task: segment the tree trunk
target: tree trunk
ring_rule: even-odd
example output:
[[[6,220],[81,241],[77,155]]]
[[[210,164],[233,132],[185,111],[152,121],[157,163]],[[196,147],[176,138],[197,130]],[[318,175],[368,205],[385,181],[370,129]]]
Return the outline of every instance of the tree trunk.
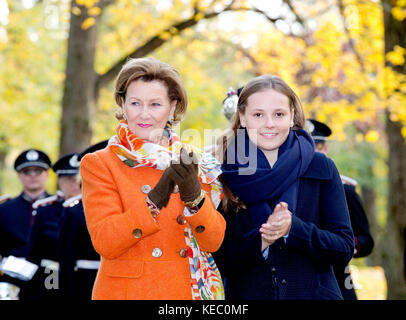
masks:
[[[402,268],[403,250],[403,238],[402,233],[405,225],[406,211],[406,163],[404,159],[406,159],[406,145],[404,139],[401,134],[401,128],[400,124],[391,121],[388,115],[387,120],[386,129],[389,145],[389,155],[388,159],[389,167],[389,179],[387,223],[384,241],[383,260],[383,264],[388,282],[388,299],[406,299],[406,288],[404,284]]]
[[[66,76],[62,102],[62,111],[60,145],[59,155],[81,151],[89,146],[92,134],[92,119],[94,116],[96,106],[95,83],[97,75],[94,70],[95,51],[97,39],[97,26],[101,15],[94,17],[96,21],[92,26],[86,29],[82,28],[82,23],[89,17],[85,8],[76,4],[76,1],[72,0],[72,8],[76,6],[81,9],[81,13],[78,15],[71,13],[67,55]]]
[[[388,299],[406,299],[406,287],[403,281],[402,265],[403,249],[403,243],[402,232],[406,222],[406,144],[401,132],[401,124],[397,122],[392,121],[388,111],[386,119],[386,134],[388,138],[389,150],[388,160],[389,170],[388,206],[386,234],[384,239],[383,264],[388,284]],[[382,0],[384,21],[385,45],[385,54],[393,50],[396,45],[406,48],[406,20],[399,21],[394,18],[391,13],[392,5],[393,1],[389,0]],[[406,66],[392,66],[387,60],[386,65],[390,66],[398,72],[406,74]]]

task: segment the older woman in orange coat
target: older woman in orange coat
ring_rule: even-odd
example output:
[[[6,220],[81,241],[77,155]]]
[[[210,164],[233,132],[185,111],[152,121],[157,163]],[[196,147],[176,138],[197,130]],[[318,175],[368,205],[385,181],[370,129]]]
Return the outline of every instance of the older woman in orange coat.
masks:
[[[83,199],[88,229],[95,249],[101,256],[101,263],[93,290],[92,299],[223,299],[223,289],[220,275],[210,254],[219,248],[224,237],[225,221],[216,208],[220,201],[221,186],[217,178],[220,173],[219,163],[209,155],[200,152],[197,148],[182,143],[171,128],[171,123],[179,121],[186,111],[187,98],[181,78],[174,68],[154,58],[130,59],[122,68],[116,82],[115,98],[122,111],[117,117],[121,120],[117,128],[117,135],[111,138],[107,148],[85,156],[81,163],[81,172],[83,184]]]

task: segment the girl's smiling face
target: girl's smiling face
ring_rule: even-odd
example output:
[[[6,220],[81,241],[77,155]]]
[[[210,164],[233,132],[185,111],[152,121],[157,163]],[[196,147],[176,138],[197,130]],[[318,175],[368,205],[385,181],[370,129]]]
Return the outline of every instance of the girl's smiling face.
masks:
[[[293,125],[294,112],[290,107],[288,97],[272,89],[265,89],[267,90],[257,92],[249,96],[247,100],[247,104],[244,114],[240,113],[240,117],[241,125],[246,128],[249,138],[253,142],[265,153],[272,151],[277,151],[280,146],[284,143],[288,136],[290,129]]]

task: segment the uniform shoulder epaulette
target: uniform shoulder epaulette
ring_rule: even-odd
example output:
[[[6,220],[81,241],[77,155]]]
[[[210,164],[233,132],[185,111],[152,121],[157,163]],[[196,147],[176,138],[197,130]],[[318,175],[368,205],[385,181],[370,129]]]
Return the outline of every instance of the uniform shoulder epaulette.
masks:
[[[63,203],[63,207],[67,208],[68,207],[73,207],[79,203],[82,199],[82,194],[79,194],[79,195],[72,197],[68,199]]]
[[[39,209],[37,208],[42,207],[53,203],[60,197],[56,194],[42,199],[40,199],[34,202],[32,206],[33,209]]]
[[[350,185],[355,187],[358,184],[357,181],[351,178],[341,175],[340,175],[342,183],[345,184]]]
[[[11,199],[11,196],[7,194],[0,196],[0,204],[1,204]]]

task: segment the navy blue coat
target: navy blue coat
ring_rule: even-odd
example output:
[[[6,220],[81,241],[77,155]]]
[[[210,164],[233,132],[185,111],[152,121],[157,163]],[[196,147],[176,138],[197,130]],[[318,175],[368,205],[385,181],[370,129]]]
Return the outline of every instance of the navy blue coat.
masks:
[[[35,217],[32,216],[32,205],[34,201],[22,193],[20,195],[0,205],[0,254],[3,258],[12,255],[16,257],[27,258],[29,249],[28,245],[31,232]],[[0,282],[9,282],[15,284],[21,288],[20,297],[22,299],[26,282],[4,275],[0,277]],[[44,198],[49,196],[49,193],[45,193],[39,197]]]
[[[57,243],[59,236],[59,225],[62,214],[63,206],[62,207],[63,198],[58,198],[57,200],[49,204],[37,208],[35,219],[30,236],[28,247],[28,260],[36,264],[40,264],[40,262],[43,258],[55,261],[58,261],[57,250]]]
[[[355,186],[347,184],[344,184],[344,190],[349,211],[350,219],[354,235],[356,251],[355,258],[368,256],[372,251],[374,246],[374,241],[370,232],[369,225],[365,211],[362,205],[361,197],[356,193]],[[357,300],[356,294],[348,268],[336,266],[334,270],[341,292],[345,300]]]
[[[283,238],[278,239],[269,249],[268,259],[264,259],[261,250],[261,237],[259,231],[254,229],[247,209],[241,209],[237,212],[229,212],[225,213],[222,207],[218,209],[225,217],[227,224],[224,242],[219,250],[213,255],[222,275],[225,285],[226,299],[257,299],[261,300],[270,299],[292,300],[305,299],[343,299],[333,272],[333,265],[346,266],[352,257],[354,250],[354,240],[342,183],[338,172],[332,160],[320,153],[316,153],[307,171],[300,179],[297,211],[292,217],[292,224],[286,243]]]
[[[58,247],[59,229],[58,228],[62,213],[63,205],[62,207],[63,198],[58,197],[55,201],[39,207],[37,208],[34,223],[32,229],[28,246],[28,260],[38,265],[39,268],[31,281],[27,285],[25,297],[27,299],[48,299],[58,297],[58,289],[46,289],[45,284],[45,279],[50,275],[45,268],[40,266],[42,258],[43,259],[58,261],[57,249]]]
[[[82,201],[72,207],[64,208],[63,217],[60,226],[59,251],[60,273],[60,283],[63,296],[81,300],[90,300],[94,282],[97,274],[97,270],[86,270],[80,269],[75,271],[76,260],[100,260],[99,254],[95,251],[87,228]]]
[[[363,257],[368,256],[372,252],[374,245],[374,241],[371,234],[367,217],[364,209],[362,203],[360,196],[356,193],[355,186],[346,184],[344,184],[344,188],[345,194],[350,216],[350,219],[355,239],[356,253],[353,257]]]
[[[22,192],[18,197],[12,199],[0,205],[0,254],[4,257],[11,255],[26,258],[28,254],[28,243],[33,223],[32,214],[32,203],[35,201],[29,201]]]

